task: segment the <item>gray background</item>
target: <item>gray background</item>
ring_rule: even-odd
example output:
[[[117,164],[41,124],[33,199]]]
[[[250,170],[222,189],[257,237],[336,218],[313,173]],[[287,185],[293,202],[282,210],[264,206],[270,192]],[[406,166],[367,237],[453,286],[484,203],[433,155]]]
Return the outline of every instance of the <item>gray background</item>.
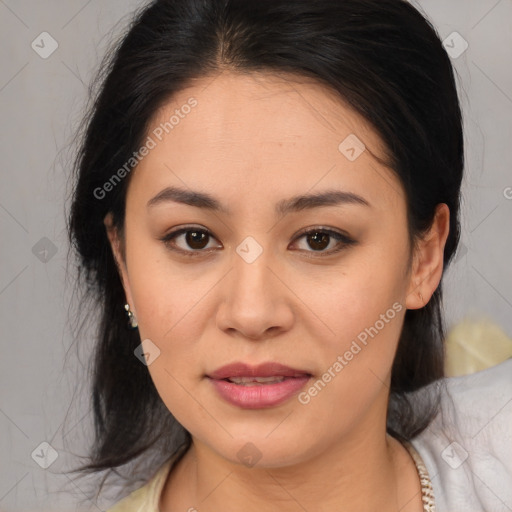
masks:
[[[0,369],[0,511],[103,510],[118,498],[109,497],[92,504],[86,500],[87,482],[65,474],[66,468],[79,462],[77,456],[85,452],[91,429],[83,376],[90,346],[85,330],[77,356],[67,315],[69,306],[73,305],[72,280],[66,277],[67,249],[64,214],[69,189],[69,168],[73,154],[72,138],[87,98],[87,86],[105,48],[124,27],[130,12],[141,5],[141,1],[100,0],[0,0],[1,57],[0,82],[0,159],[1,177],[0,200],[0,308],[2,351]],[[462,245],[456,261],[445,278],[445,301],[448,327],[465,318],[490,318],[512,337],[512,274],[510,267],[512,239],[512,0],[425,0],[413,2],[430,17],[443,40],[456,31],[469,43],[466,52],[453,60],[458,73],[466,134],[466,177],[463,190],[463,222]],[[30,45],[45,30],[58,42],[58,49],[44,60]],[[59,456],[48,469],[42,469],[35,460],[49,449],[42,442],[48,442]],[[454,51],[462,48],[459,38],[447,38]]]

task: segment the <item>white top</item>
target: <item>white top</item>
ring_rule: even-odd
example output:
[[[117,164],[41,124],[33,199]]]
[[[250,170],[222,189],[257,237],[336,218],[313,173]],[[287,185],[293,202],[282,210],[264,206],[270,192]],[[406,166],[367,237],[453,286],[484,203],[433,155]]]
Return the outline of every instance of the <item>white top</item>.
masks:
[[[500,364],[470,375],[445,379],[446,387],[442,393],[440,412],[426,430],[411,441],[422,458],[431,478],[437,512],[512,512],[512,358]]]
[[[439,413],[426,430],[411,441],[423,460],[432,481],[436,512],[512,512],[512,358],[500,364],[471,375],[444,379],[446,385],[441,394],[441,407]],[[158,512],[158,502],[168,474],[181,450],[158,469],[147,484],[128,495],[106,512]],[[424,393],[436,387],[435,383],[417,392]]]

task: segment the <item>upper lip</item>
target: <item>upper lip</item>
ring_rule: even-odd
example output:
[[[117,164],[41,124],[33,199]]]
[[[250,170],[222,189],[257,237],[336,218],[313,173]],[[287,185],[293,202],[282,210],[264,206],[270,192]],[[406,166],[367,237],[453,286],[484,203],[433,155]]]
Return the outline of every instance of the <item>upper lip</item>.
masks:
[[[214,371],[207,374],[207,376],[213,379],[224,379],[232,377],[268,377],[275,376],[294,377],[309,376],[312,374],[307,371],[293,368],[274,362],[267,362],[254,366],[240,362],[235,362],[217,369]]]

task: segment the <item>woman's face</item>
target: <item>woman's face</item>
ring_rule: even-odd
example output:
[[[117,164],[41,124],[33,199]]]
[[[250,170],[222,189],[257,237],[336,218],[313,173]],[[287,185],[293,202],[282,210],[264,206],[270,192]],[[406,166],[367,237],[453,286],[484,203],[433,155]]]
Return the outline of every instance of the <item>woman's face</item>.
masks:
[[[397,177],[373,156],[385,157],[383,143],[366,122],[320,85],[260,74],[240,75],[226,73],[200,80],[175,96],[153,119],[138,166],[131,173],[127,195],[122,275],[128,301],[136,317],[151,376],[165,405],[201,446],[235,463],[258,462],[269,467],[299,463],[327,451],[343,439],[362,439],[375,429],[384,432],[390,371],[406,308],[418,307],[415,274],[410,272],[405,195]],[[229,376],[275,375],[274,383],[232,383],[211,377],[216,370],[237,362],[252,367],[225,371]],[[266,363],[277,363],[295,370],[291,373],[277,367],[251,368]],[[185,228],[189,230],[165,241],[166,235]],[[196,204],[187,204],[194,193],[198,193]],[[429,291],[422,289],[426,301]]]

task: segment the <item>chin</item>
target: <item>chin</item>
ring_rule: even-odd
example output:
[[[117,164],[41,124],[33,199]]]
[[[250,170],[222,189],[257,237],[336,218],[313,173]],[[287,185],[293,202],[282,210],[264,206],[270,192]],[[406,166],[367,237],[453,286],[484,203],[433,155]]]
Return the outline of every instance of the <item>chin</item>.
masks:
[[[216,439],[205,439],[201,442],[207,445],[208,449],[213,451],[233,464],[249,468],[276,468],[290,466],[303,462],[308,459],[309,452],[315,451],[313,447],[304,446],[304,440],[309,437],[296,430],[293,434],[283,430],[280,436],[267,435],[271,430],[254,429],[254,435],[250,435],[250,430],[246,426],[244,434],[237,435],[231,431],[233,438],[226,439],[226,435],[222,440]]]

